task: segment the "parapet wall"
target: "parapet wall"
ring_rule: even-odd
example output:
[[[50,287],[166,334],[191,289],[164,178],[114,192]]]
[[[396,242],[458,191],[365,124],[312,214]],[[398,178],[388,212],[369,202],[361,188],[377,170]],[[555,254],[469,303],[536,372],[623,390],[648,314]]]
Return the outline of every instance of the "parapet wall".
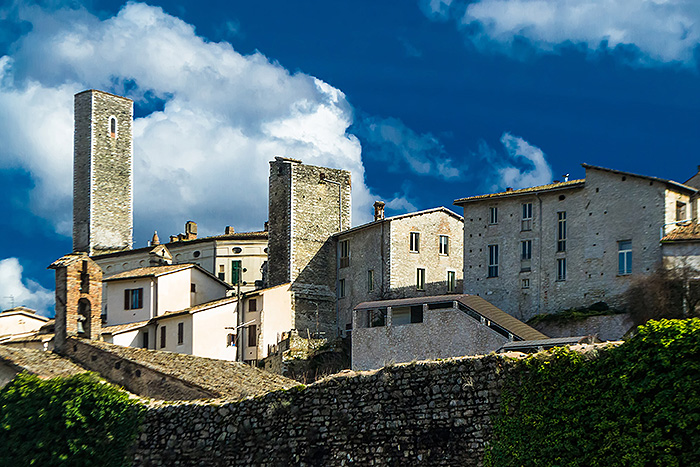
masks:
[[[308,386],[274,392],[252,399],[217,405],[182,404],[154,406],[148,410],[134,453],[134,465],[145,466],[229,466],[288,466],[380,465],[481,466],[485,444],[490,439],[492,418],[498,414],[503,376],[514,367],[513,360],[490,354],[484,357],[464,358],[390,366],[377,371],[357,373],[349,372],[337,375]]]

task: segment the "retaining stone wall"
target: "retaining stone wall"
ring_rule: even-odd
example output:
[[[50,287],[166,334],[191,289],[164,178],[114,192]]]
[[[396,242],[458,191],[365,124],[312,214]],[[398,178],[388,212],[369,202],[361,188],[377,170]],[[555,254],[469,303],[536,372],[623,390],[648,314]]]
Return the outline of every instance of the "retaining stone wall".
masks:
[[[252,466],[418,465],[435,466],[481,466],[485,444],[491,435],[491,419],[498,414],[501,388],[505,373],[513,369],[513,361],[500,356],[455,359],[439,362],[425,362],[392,366],[374,372],[344,373],[302,388],[273,392],[260,397],[221,405],[204,405],[188,404],[153,406],[148,411],[134,453],[134,466],[217,466],[221,465]]]

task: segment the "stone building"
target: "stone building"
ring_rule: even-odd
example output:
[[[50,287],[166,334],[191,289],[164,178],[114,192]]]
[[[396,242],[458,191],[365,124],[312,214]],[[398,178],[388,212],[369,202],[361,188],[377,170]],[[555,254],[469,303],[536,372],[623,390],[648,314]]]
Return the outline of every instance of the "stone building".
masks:
[[[73,251],[86,252],[90,255],[132,248],[133,220],[133,194],[132,134],[133,100],[96,90],[87,90],[75,95],[74,102],[75,127],[74,140],[74,192],[73,227]]]
[[[361,302],[388,299],[426,296],[460,292],[462,288],[463,256],[462,252],[463,222],[462,217],[443,207],[384,218],[384,202],[375,202],[375,221],[339,233],[334,236],[337,248],[339,326],[344,330],[352,329],[352,309]]]
[[[337,328],[337,312],[335,304],[336,274],[335,250],[332,235],[350,228],[351,198],[351,179],[349,171],[306,165],[295,159],[277,157],[270,164],[269,197],[269,286],[275,286],[291,282],[293,328],[301,332],[305,331],[326,333],[327,338],[335,336]]]
[[[568,181],[548,185],[458,199],[455,204],[464,208],[464,292],[482,296],[506,312],[525,320],[537,314],[550,313],[603,301],[615,306],[634,274],[647,274],[662,262],[660,239],[682,224],[697,216],[697,188],[668,180],[583,164],[586,171],[585,179]]]
[[[74,253],[61,257],[48,267],[54,269],[56,277],[55,306],[55,327],[54,348],[59,352],[63,351],[66,339],[70,337],[81,337],[93,340],[98,339],[101,333],[102,270],[86,253]]]

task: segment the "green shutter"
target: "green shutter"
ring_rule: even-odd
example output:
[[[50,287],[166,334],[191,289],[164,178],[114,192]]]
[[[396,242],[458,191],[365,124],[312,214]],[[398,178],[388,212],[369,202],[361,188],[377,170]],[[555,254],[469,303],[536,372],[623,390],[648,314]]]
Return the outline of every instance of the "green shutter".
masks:
[[[241,268],[241,261],[239,260],[234,260],[236,261],[232,261],[232,284],[234,285],[238,284],[239,280],[240,280]]]

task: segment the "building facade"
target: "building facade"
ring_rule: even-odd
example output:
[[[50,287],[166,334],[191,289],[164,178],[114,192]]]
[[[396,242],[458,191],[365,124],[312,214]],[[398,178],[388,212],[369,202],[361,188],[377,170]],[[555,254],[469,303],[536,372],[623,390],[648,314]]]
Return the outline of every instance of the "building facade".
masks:
[[[132,135],[133,103],[130,99],[95,90],[87,90],[75,95],[74,102],[75,127],[74,140],[74,177],[73,252],[86,252],[90,255],[132,248],[133,222],[133,152]]]
[[[460,292],[462,288],[463,255],[462,251],[463,223],[462,217],[443,207],[386,218],[383,215],[383,203],[377,202],[375,206],[375,221],[336,234],[338,279],[337,300],[339,312],[339,327],[346,330],[352,329],[352,309],[361,302],[396,298],[417,297]]]
[[[584,179],[460,199],[454,203],[464,208],[464,292],[482,296],[500,308],[518,318],[526,320],[537,314],[552,313],[574,307],[588,306],[601,300],[616,305],[620,296],[627,288],[633,275],[649,273],[662,262],[660,238],[697,215],[697,189],[682,183],[583,164],[587,174]]]

